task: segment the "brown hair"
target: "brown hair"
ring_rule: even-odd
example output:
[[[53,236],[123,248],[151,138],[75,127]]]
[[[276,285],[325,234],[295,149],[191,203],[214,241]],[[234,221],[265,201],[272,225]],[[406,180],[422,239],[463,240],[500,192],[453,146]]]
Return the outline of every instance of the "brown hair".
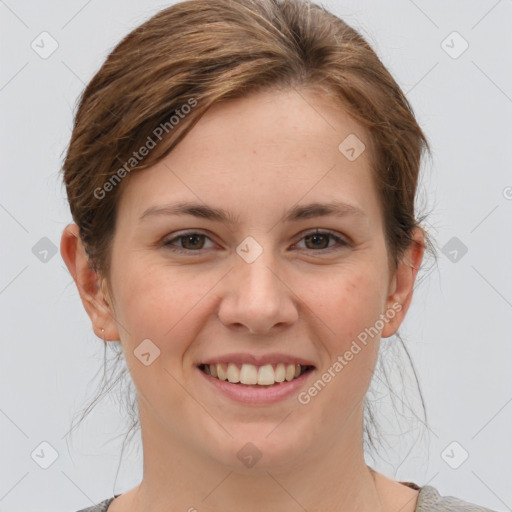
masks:
[[[113,50],[81,95],[70,143],[63,166],[63,173],[72,215],[90,259],[91,267],[108,278],[110,245],[115,228],[116,207],[129,174],[152,166],[171,151],[214,103],[245,96],[260,89],[295,89],[308,87],[334,99],[367,130],[371,149],[372,168],[383,214],[390,266],[395,266],[413,241],[410,234],[420,225],[415,213],[415,199],[422,154],[429,149],[426,138],[415,119],[411,106],[400,88],[363,37],[339,18],[314,3],[297,0],[187,0],[163,10],[127,35]],[[424,230],[427,249],[433,250],[432,243]]]

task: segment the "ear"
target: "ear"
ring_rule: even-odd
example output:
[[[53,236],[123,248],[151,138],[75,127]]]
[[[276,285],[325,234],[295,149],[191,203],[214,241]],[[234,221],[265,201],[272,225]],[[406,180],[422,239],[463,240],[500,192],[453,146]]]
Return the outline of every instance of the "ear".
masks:
[[[412,236],[413,240],[405,252],[390,280],[386,308],[387,316],[388,320],[383,329],[381,335],[382,339],[392,336],[398,329],[405,317],[411,303],[416,276],[421,264],[424,253],[424,234],[422,228],[416,228]],[[393,317],[391,313],[393,310],[395,313]]]
[[[120,340],[114,311],[105,280],[90,267],[89,260],[79,235],[79,230],[77,224],[70,224],[64,229],[61,239],[60,249],[61,255],[76,285],[85,309],[91,320],[96,336],[105,340]]]

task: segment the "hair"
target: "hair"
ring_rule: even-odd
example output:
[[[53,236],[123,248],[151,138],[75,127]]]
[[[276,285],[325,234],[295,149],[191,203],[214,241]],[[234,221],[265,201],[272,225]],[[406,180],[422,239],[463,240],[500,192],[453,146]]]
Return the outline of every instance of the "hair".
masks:
[[[116,221],[117,206],[123,189],[132,174],[152,166],[166,156],[186,135],[212,105],[268,89],[285,91],[311,89],[336,102],[365,128],[370,146],[371,166],[383,215],[385,236],[390,268],[396,268],[408,247],[417,243],[411,235],[417,227],[424,233],[424,248],[437,259],[433,242],[421,224],[424,219],[416,216],[415,203],[422,155],[430,150],[426,137],[419,126],[407,98],[371,47],[359,33],[323,7],[311,2],[298,0],[186,0],[162,10],[124,37],[111,53],[82,93],[75,116],[72,134],[62,170],[72,216],[88,256],[91,268],[108,281],[111,247]],[[375,414],[366,398],[364,430],[368,447],[375,447]],[[80,422],[96,402],[128,373],[124,366],[115,381],[106,379],[106,354],[102,392],[83,414]],[[397,334],[413,370],[425,418],[425,406],[414,366],[402,338]],[[136,402],[128,400],[132,421],[130,432],[139,425]],[[114,368],[123,360],[119,343],[115,343]]]

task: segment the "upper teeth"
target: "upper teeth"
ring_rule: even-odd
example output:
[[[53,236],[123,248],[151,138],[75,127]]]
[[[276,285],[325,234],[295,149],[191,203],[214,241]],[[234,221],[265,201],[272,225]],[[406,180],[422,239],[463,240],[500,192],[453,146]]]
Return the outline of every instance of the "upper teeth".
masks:
[[[280,363],[275,366],[268,364],[259,367],[251,364],[242,364],[240,367],[233,363],[225,364],[218,363],[216,364],[204,365],[205,372],[221,380],[227,380],[232,383],[240,383],[250,385],[258,384],[259,385],[272,385],[277,382],[290,381],[300,375],[304,367],[298,364],[286,364]]]

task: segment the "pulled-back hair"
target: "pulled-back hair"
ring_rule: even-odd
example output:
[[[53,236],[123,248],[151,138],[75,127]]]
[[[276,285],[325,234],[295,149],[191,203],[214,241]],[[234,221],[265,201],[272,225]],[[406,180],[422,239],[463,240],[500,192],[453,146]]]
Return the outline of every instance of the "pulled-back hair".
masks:
[[[63,166],[63,175],[72,215],[93,268],[108,279],[111,243],[115,229],[117,207],[123,188],[131,175],[157,163],[177,145],[210,107],[218,102],[243,97],[263,89],[288,90],[311,89],[339,104],[365,128],[369,141],[372,171],[383,215],[390,268],[395,268],[411,242],[414,229],[422,227],[414,209],[422,154],[430,148],[403,92],[363,37],[339,18],[314,3],[296,0],[187,0],[163,10],[131,32],[117,45],[82,93],[75,117],[72,135]],[[432,251],[433,245],[424,229],[426,247]],[[367,409],[367,419],[373,421],[373,413]],[[370,428],[364,427],[371,444]]]

